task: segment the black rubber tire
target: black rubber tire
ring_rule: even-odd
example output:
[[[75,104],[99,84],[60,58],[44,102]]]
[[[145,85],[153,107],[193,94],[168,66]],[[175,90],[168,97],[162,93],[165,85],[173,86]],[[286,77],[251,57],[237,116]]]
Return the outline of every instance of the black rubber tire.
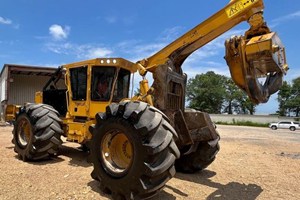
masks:
[[[23,161],[31,161],[42,160],[50,158],[50,156],[57,155],[58,148],[62,143],[60,137],[63,132],[61,125],[61,120],[58,116],[58,112],[51,106],[43,104],[28,104],[22,108],[20,112],[17,116],[16,121],[14,125],[13,136],[13,142],[15,145],[14,150]],[[21,141],[19,132],[22,126],[21,122],[25,122],[29,124],[30,128],[30,135],[25,145]]]
[[[271,126],[272,131],[273,130],[277,130],[277,127],[275,126]]]
[[[207,142],[200,142],[198,145],[197,150],[187,155],[184,155],[182,149],[181,152],[181,156],[175,163],[176,171],[186,173],[195,173],[202,170],[206,168],[215,160],[216,156],[220,149],[219,143],[217,143],[213,146],[212,146]]]
[[[156,195],[175,174],[175,166],[174,168],[175,159],[179,158],[180,153],[174,141],[177,136],[176,132],[170,124],[167,117],[159,110],[143,102],[136,101],[134,102],[122,102],[119,104],[112,104],[106,107],[106,113],[98,113],[96,116],[96,125],[89,128],[92,134],[91,149],[91,157],[94,169],[91,175],[94,179],[100,181],[100,189],[105,192],[111,194],[113,199],[143,199]],[[112,130],[119,130],[124,133],[133,146],[133,157],[131,165],[121,176],[116,178],[109,172],[105,168],[101,154],[101,149],[100,144],[105,134]]]
[[[289,129],[292,131],[295,131],[297,129],[293,126],[292,125]]]

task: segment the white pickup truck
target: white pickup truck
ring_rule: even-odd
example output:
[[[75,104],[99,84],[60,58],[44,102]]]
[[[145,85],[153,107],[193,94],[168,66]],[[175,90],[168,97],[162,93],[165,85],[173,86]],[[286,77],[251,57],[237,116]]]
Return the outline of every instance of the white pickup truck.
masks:
[[[269,126],[272,130],[281,129],[290,129],[291,131],[295,131],[296,129],[300,129],[299,122],[287,121],[279,121],[281,122],[274,123],[270,123]]]

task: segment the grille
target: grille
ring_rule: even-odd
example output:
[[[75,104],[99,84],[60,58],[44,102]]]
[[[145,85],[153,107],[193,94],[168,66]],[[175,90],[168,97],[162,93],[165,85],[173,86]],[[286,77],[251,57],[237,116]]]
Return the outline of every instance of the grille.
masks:
[[[176,110],[181,109],[183,104],[182,103],[183,95],[182,97],[183,91],[181,84],[171,81],[170,81],[168,85],[167,105],[167,109],[174,109]]]

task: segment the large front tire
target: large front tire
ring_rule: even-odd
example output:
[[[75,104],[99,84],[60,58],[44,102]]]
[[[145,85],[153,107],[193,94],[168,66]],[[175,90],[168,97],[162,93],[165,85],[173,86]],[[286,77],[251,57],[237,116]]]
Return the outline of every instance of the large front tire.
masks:
[[[100,181],[100,188],[104,191],[112,194],[113,199],[139,199],[148,198],[157,194],[165,185],[165,183],[175,175],[175,170],[174,165],[175,159],[179,158],[179,151],[174,141],[174,137],[177,137],[176,132],[168,122],[167,117],[160,111],[142,102],[123,102],[119,104],[112,104],[108,106],[105,113],[98,113],[96,116],[96,125],[90,129],[92,133],[91,156],[94,169],[91,175],[96,180]]]
[[[61,121],[58,117],[58,112],[52,107],[48,105],[42,104],[28,104],[22,108],[20,112],[17,116],[16,121],[14,125],[13,136],[13,141],[12,141],[15,145],[14,150],[23,161],[29,161],[46,159],[53,155],[56,155],[58,150],[58,146],[62,144],[60,137],[63,132],[61,128]]]

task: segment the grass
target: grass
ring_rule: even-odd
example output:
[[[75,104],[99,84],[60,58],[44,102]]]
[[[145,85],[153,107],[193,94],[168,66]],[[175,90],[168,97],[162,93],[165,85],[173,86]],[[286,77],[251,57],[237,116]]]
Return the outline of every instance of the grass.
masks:
[[[261,127],[268,127],[269,124],[267,123],[260,123],[249,121],[235,121],[233,118],[232,122],[220,122],[222,121],[215,122],[216,124],[223,125],[228,125],[243,126]]]

